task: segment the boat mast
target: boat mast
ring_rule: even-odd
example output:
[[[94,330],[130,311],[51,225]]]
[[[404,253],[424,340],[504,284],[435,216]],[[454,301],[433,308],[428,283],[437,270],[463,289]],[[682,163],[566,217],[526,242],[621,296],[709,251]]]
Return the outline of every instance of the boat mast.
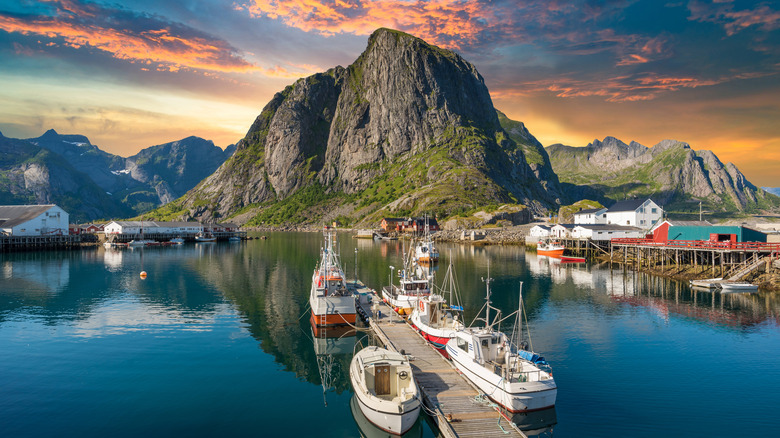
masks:
[[[491,293],[490,290],[490,283],[493,279],[489,275],[489,271],[490,265],[488,260],[488,278],[482,277],[482,281],[486,283],[486,307],[485,328],[489,330],[491,325],[490,322],[490,312],[491,304],[490,297]]]

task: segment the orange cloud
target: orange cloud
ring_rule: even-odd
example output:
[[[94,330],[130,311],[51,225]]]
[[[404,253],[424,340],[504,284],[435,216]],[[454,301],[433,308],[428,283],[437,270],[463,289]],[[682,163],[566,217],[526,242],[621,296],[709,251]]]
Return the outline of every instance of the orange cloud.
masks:
[[[115,58],[140,63],[157,63],[157,70],[177,71],[181,69],[202,70],[220,72],[248,72],[262,69],[243,59],[226,42],[203,35],[185,35],[185,33],[196,33],[185,27],[146,17],[133,17],[135,21],[119,15],[121,11],[100,9],[98,5],[81,5],[69,0],[51,1],[56,8],[56,16],[22,16],[0,15],[0,29],[7,32],[48,38],[61,45],[74,48],[93,48],[109,53]],[[135,25],[142,29],[138,31],[131,28]],[[40,44],[52,45],[50,41]]]
[[[486,29],[499,28],[510,29],[514,23],[510,21],[511,14],[494,5],[484,5],[479,2],[456,0],[409,1],[389,0],[359,1],[355,0],[252,0],[242,7],[255,17],[265,16],[272,19],[281,19],[286,25],[306,31],[316,31],[327,36],[343,33],[366,35],[381,27],[388,27],[410,32],[427,41],[447,48],[459,48],[466,44],[478,43],[479,34]]]

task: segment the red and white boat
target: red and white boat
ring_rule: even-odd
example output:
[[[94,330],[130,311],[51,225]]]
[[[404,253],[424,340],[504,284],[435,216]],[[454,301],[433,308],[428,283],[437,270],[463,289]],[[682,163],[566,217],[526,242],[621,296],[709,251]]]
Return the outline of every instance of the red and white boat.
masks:
[[[446,355],[445,347],[448,341],[453,337],[455,332],[463,329],[462,314],[463,308],[455,303],[459,303],[452,267],[450,263],[441,288],[442,294],[433,294],[420,298],[409,319],[415,329],[429,342]],[[442,295],[449,291],[449,304]]]
[[[324,231],[325,245],[321,250],[320,262],[318,267],[313,274],[310,296],[311,318],[312,324],[320,326],[355,324],[356,320],[356,313],[355,299],[351,289],[347,287],[346,279],[340,264],[340,259],[334,248],[334,241],[335,237],[333,231],[326,227]]]
[[[555,257],[562,257],[565,247],[557,242],[545,241],[539,241],[537,245],[537,254]]]

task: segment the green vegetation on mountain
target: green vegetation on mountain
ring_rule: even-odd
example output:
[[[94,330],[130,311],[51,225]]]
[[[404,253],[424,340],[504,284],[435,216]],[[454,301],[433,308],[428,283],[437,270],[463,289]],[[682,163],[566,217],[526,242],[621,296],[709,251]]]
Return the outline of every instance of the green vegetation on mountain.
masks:
[[[546,162],[546,153],[520,122],[513,122],[493,108],[489,93],[476,69],[455,53],[435,47],[402,32],[380,29],[370,37],[365,51],[348,68],[339,67],[301,79],[274,96],[259,115],[231,159],[182,198],[143,217],[197,219],[206,221],[227,219],[251,225],[312,224],[337,220],[349,223],[374,223],[384,216],[434,214],[441,218],[460,215],[487,206],[519,203],[541,212],[554,206],[558,195],[557,180],[541,182],[537,172]]]
[[[602,141],[597,140],[586,147],[574,147],[555,145],[546,148],[553,167],[560,180],[575,197],[596,199],[606,205],[624,199],[650,197],[663,206],[672,217],[688,217],[693,214],[698,215],[699,203],[711,214],[725,216],[775,210],[780,207],[780,199],[755,188],[732,163],[722,164],[711,151],[693,151],[687,143],[666,139],[650,149],[635,142],[627,144],[608,136]]]

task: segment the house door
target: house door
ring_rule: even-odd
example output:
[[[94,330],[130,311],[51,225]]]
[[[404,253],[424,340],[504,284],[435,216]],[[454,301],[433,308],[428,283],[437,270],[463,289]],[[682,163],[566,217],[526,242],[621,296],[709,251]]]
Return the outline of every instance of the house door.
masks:
[[[390,394],[390,365],[375,365],[375,390],[377,395],[385,395]]]

